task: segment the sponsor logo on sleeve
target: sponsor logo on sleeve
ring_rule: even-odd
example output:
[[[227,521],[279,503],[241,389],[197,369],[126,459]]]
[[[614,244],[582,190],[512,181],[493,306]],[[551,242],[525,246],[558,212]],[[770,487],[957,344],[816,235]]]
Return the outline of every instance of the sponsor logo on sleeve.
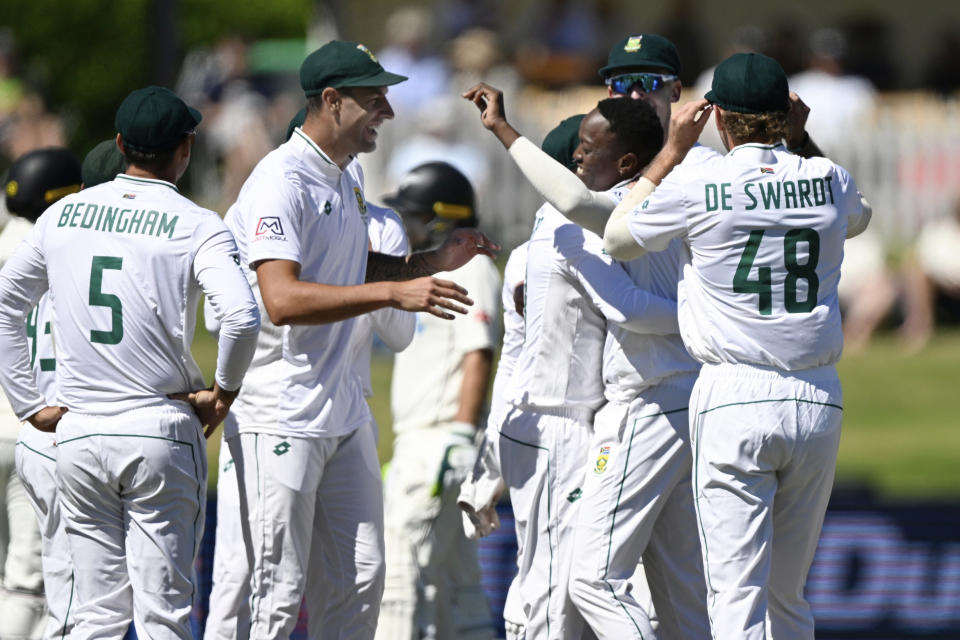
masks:
[[[272,236],[280,238],[284,237],[282,224],[280,224],[280,219],[275,216],[266,216],[257,220],[257,236]]]

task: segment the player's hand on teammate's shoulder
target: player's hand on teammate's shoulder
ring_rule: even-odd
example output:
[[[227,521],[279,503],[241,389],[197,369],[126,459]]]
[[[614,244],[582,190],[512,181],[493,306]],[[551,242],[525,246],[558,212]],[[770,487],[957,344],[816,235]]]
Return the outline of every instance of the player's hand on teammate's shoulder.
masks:
[[[472,305],[473,301],[468,297],[466,289],[453,282],[428,276],[406,281],[391,283],[391,292],[392,306],[408,311],[424,311],[444,319],[454,319],[454,315],[445,310],[453,311],[462,314],[466,314],[466,309],[457,302],[467,306]]]
[[[204,438],[209,438],[226,416],[233,401],[239,393],[239,389],[232,391],[226,391],[215,384],[210,388],[183,393],[169,394],[169,398],[189,403],[193,408],[204,427]]]
[[[55,432],[57,426],[63,414],[69,410],[65,407],[53,406],[46,406],[33,415],[26,419],[37,430],[50,433]]]

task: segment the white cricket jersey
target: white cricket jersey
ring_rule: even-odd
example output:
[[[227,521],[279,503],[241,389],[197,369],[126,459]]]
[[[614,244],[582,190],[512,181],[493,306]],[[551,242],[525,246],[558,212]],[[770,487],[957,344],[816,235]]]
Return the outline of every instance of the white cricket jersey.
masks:
[[[370,370],[370,365],[374,332],[393,352],[401,351],[409,345],[415,330],[416,314],[391,307],[386,307],[357,317],[352,337],[352,348],[350,357],[353,370],[360,382],[365,398],[373,395]],[[370,251],[393,256],[406,256],[409,252],[409,246],[402,220],[393,210],[377,206],[367,202],[367,207],[369,216],[368,233]]]
[[[524,334],[524,317],[517,311],[513,291],[522,286],[525,278],[528,242],[524,242],[511,252],[506,263],[504,270],[501,300],[503,311],[503,334],[502,345],[491,393],[490,416],[495,417],[504,415],[510,394],[510,387],[515,364],[523,344]]]
[[[452,281],[464,287],[474,303],[465,315],[455,314],[454,320],[445,320],[425,312],[416,313],[416,332],[409,346],[395,356],[391,392],[391,405],[394,421],[394,432],[398,435],[413,430],[451,422],[459,410],[463,373],[463,357],[470,352],[495,348],[498,337],[499,295],[501,286],[499,272],[490,257],[478,255],[456,271],[436,273],[435,278]]]
[[[602,370],[605,396],[608,401],[630,402],[642,391],[673,375],[683,372],[696,372],[700,366],[687,352],[679,332],[663,335],[646,334],[630,331],[617,324],[608,323],[603,355]],[[634,260],[620,263],[637,286],[665,299],[676,301],[679,278],[684,265],[688,262],[688,252],[681,239],[675,237],[663,252],[646,254]],[[619,187],[610,191],[611,197],[618,202],[627,194],[628,187]],[[686,163],[717,153],[687,156]]]
[[[786,370],[800,370],[832,364],[839,359],[843,344],[837,292],[845,236],[862,232],[870,217],[852,178],[844,169],[824,158],[804,159],[785,151],[781,145],[744,144],[722,156],[697,165],[676,167],[643,204],[629,214],[628,224],[633,238],[648,251],[662,251],[672,238],[682,237],[691,250],[691,263],[685,267],[679,291],[680,328],[689,352],[703,363],[740,363],[770,366]]]
[[[296,129],[290,139],[262,159],[251,173],[224,219],[236,238],[243,263],[248,266],[247,279],[256,290],[255,264],[272,259],[289,260],[300,264],[300,280],[339,286],[357,285],[365,282],[368,213],[355,160],[343,172],[302,130]],[[359,381],[351,370],[351,336],[357,320],[353,318],[331,323],[274,326],[263,312],[264,320],[254,359],[241,392],[231,408],[237,418],[239,432],[258,432],[300,436],[343,436],[372,419]],[[262,298],[257,290],[257,300],[263,310]]]
[[[622,266],[604,253],[601,237],[572,223],[551,205],[545,203],[537,212],[528,250],[525,286],[524,342],[514,370],[510,400],[515,404],[542,407],[579,406],[595,410],[604,400],[601,367],[607,321],[626,325],[636,330],[658,333],[676,333],[676,304],[651,295],[635,286]]]
[[[111,181],[63,198],[46,211],[0,275],[0,340],[3,362],[1,375],[14,409],[22,419],[45,404],[29,369],[29,350],[21,348],[17,317],[48,288],[57,343],[57,402],[77,413],[113,415],[135,408],[168,402],[166,395],[205,387],[202,375],[190,352],[201,289],[210,296],[214,306],[227,314],[221,336],[216,380],[223,388],[234,389],[240,385],[254,342],[258,321],[252,297],[242,277],[234,240],[216,213],[197,207],[168,182],[122,175]]]

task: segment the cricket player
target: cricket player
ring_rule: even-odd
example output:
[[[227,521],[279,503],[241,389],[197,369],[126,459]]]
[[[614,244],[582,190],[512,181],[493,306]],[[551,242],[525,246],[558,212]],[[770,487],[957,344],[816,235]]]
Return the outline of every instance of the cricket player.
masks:
[[[204,425],[218,425],[232,403],[253,353],[260,319],[239,265],[235,242],[217,214],[197,207],[178,193],[175,184],[187,167],[200,114],[167,89],[150,87],[131,92],[116,111],[117,144],[127,161],[127,170],[112,181],[64,198],[46,211],[0,275],[0,379],[18,416],[44,432],[56,429],[59,501],[74,564],[76,638],[122,637],[132,620],[143,637],[191,638],[189,615],[194,599],[193,567],[204,520],[206,476]],[[57,340],[57,405],[49,405],[38,388],[30,363],[24,320],[30,308],[48,288]],[[212,389],[203,389],[203,378],[189,351],[200,293],[208,295],[222,317],[217,370]]]
[[[287,142],[266,156],[255,168],[226,217],[275,331],[262,333],[247,386],[238,400],[240,458],[235,457],[241,507],[247,517],[243,535],[253,565],[250,638],[288,638],[306,592],[311,637],[373,638],[383,587],[383,512],[382,489],[370,414],[359,379],[351,373],[350,355],[356,316],[387,307],[427,312],[448,320],[472,302],[460,286],[428,276],[460,267],[479,253],[490,254],[497,247],[476,230],[457,230],[438,250],[401,257],[368,252],[368,211],[359,174],[352,167],[357,154],[375,149],[379,126],[394,116],[386,90],[406,78],[385,71],[365,45],[333,40],[305,58],[299,77],[307,99],[305,122]]]
[[[243,466],[242,451],[239,440],[238,423],[256,421],[256,415],[247,416],[242,405],[233,409],[226,419],[219,457],[219,471],[217,483],[217,524],[214,555],[213,582],[204,636],[213,639],[228,640],[249,638],[250,616],[250,587],[252,559],[247,557],[243,522],[247,521],[246,501],[241,501],[237,469]],[[415,327],[415,314],[403,310],[387,307],[357,317],[351,348],[352,367],[360,382],[365,398],[373,394],[370,378],[370,361],[374,333],[393,351],[405,349],[413,338]],[[369,218],[367,228],[370,251],[396,256],[408,256],[409,245],[402,221],[392,210],[366,202]],[[282,330],[271,323],[256,287],[255,272],[247,271],[262,317],[260,345],[267,354],[282,349]],[[307,110],[303,107],[291,120],[288,126],[286,140],[290,139],[296,129],[304,124]],[[214,336],[220,330],[209,304],[205,304],[205,326]],[[362,185],[362,172],[359,163],[349,163],[347,170],[355,173]],[[380,431],[371,416],[370,425],[376,442]],[[226,223],[232,224],[232,213],[228,212]]]
[[[0,425],[3,475],[0,481],[6,499],[0,512],[0,571],[4,579],[0,595],[0,638],[53,638],[58,633],[69,632],[73,626],[67,615],[71,593],[69,548],[59,523],[59,510],[56,504],[55,468],[55,444],[53,434],[43,433],[20,421],[0,391]],[[4,184],[7,208],[14,216],[0,235],[0,246],[4,247],[0,260],[2,266],[31,229],[45,209],[61,198],[81,189],[81,164],[73,153],[63,148],[49,148],[31,151],[18,158],[10,168]],[[40,389],[49,404],[55,401],[55,362],[50,307],[47,296],[43,296],[28,316],[27,325],[31,364]]]
[[[572,556],[572,538],[595,411],[603,402],[601,363],[607,322],[620,324],[640,332],[667,334],[676,332],[676,304],[638,288],[620,265],[615,263],[599,248],[598,237],[570,223],[553,206],[545,205],[538,214],[528,249],[524,344],[514,372],[513,406],[501,430],[500,454],[503,476],[511,492],[521,550],[519,577],[521,593],[528,617],[527,637],[579,637],[583,623],[567,597],[567,579]],[[609,189],[629,182],[660,148],[662,135],[655,111],[643,102],[606,99],[580,124],[580,145],[575,155],[578,175],[588,187]],[[508,149],[519,139],[530,146],[502,117],[502,93],[481,83],[463,94],[481,108],[482,121]]]
[[[786,150],[781,141],[789,136],[791,100],[784,71],[774,59],[754,53],[733,55],[716,67],[711,90],[704,99],[684,106],[673,118],[667,144],[608,222],[603,244],[614,257],[629,258],[645,251],[662,251],[677,237],[689,247],[692,261],[684,267],[679,293],[680,330],[688,350],[703,366],[691,396],[690,413],[694,492],[705,570],[712,635],[717,639],[814,638],[813,617],[802,593],[832,487],[842,413],[842,394],[835,368],[843,344],[837,293],[844,239],[864,231],[872,214],[847,171],[824,158],[805,159]],[[729,153],[696,168],[679,164],[711,115]]]
[[[417,314],[416,334],[409,347],[395,356],[391,392],[394,439],[393,454],[385,475],[386,584],[377,637],[384,639],[454,638],[483,640],[493,636],[490,610],[481,586],[476,541],[465,537],[456,503],[460,485],[476,459],[475,438],[484,410],[498,328],[500,277],[492,259],[480,257],[455,270],[441,275],[467,287],[475,303],[466,315],[448,322],[423,313]],[[413,168],[401,180],[396,194],[385,199],[402,217],[415,251],[437,246],[453,228],[477,226],[474,189],[464,174],[445,162],[429,162]]]

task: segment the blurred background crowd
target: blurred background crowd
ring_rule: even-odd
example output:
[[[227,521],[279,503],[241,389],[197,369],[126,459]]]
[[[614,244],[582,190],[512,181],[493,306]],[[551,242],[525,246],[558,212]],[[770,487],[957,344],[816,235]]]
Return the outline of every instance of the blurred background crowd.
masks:
[[[241,4],[222,0],[73,0],[69,8],[38,0],[5,0],[0,10],[0,171],[30,149],[61,144],[82,155],[113,132],[113,112],[131,88],[152,84],[170,86],[205,115],[184,190],[199,203],[224,213],[254,165],[281,141],[290,118],[304,103],[296,72],[306,53],[332,38],[362,41],[375,51],[386,69],[411,77],[388,93],[397,118],[383,127],[377,152],[361,157],[371,201],[395,189],[399,176],[423,161],[441,159],[452,163],[474,181],[486,231],[508,249],[525,240],[540,200],[479,123],[475,108],[458,96],[479,79],[505,90],[510,118],[536,142],[562,118],[589,110],[606,92],[597,74],[613,41],[636,31],[658,32],[676,42],[682,57],[684,100],[704,95],[715,62],[735,51],[759,51],[775,57],[790,75],[790,85],[812,109],[808,129],[826,154],[850,170],[876,210],[871,232],[848,244],[842,284],[848,351],[862,349],[877,328],[896,330],[907,350],[923,347],[936,325],[960,319],[960,4],[927,1],[767,3],[655,0],[641,4],[618,0],[422,0],[405,5],[385,0],[255,0]],[[709,125],[701,142],[720,148]]]

